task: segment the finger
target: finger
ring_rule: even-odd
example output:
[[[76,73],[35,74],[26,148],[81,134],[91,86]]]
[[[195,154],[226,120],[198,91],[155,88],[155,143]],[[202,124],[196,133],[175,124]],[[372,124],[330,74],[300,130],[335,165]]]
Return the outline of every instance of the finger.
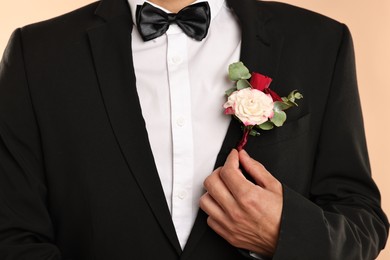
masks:
[[[230,192],[236,200],[242,196],[242,194],[246,193],[253,184],[246,179],[239,168],[239,158],[237,150],[232,150],[220,172],[220,177]]]
[[[200,199],[199,204],[200,208],[208,215],[215,219],[216,219],[220,220],[225,218],[225,214],[223,210],[215,200],[211,197],[209,193],[205,193]]]
[[[227,211],[236,204],[235,199],[222,180],[221,181],[220,174],[221,168],[219,168],[213,172],[204,182],[204,186],[209,195],[222,207],[224,211]]]
[[[273,184],[276,180],[266,169],[261,163],[257,161],[250,157],[248,153],[244,150],[239,151],[239,160],[241,164],[241,165],[248,174],[255,180],[256,184],[265,188],[272,186]]]
[[[225,162],[224,167],[230,167],[228,168],[239,170],[239,155],[237,150],[236,149],[232,149],[232,150],[229,154]]]

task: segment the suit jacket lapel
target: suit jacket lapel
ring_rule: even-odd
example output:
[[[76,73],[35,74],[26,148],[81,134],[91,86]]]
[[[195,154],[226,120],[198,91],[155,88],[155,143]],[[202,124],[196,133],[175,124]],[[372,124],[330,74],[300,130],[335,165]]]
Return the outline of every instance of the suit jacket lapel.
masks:
[[[268,76],[274,79],[272,88],[277,90],[277,78],[278,66],[281,54],[283,43],[283,37],[272,30],[272,14],[266,8],[263,3],[251,0],[227,0],[228,4],[232,7],[240,20],[242,32],[241,57],[241,61],[248,67],[250,71],[255,71]],[[235,148],[242,136],[241,124],[237,120],[232,119],[227,132],[222,146],[216,160],[215,168],[223,165],[231,149]],[[191,251],[195,249],[196,245],[208,227],[206,223],[207,215],[200,209],[190,236],[182,255],[181,259],[186,259],[191,253]]]
[[[278,67],[284,40],[283,36],[279,34],[279,32],[275,30],[275,20],[272,19],[272,13],[264,2],[260,1],[246,0],[239,1],[235,0],[228,0],[229,5],[233,8],[240,20],[242,27],[242,36],[241,59],[250,71],[255,71],[277,80]]]
[[[131,50],[131,35],[132,21],[126,1],[111,0],[102,2],[96,13],[107,21],[100,26],[90,29],[88,33],[100,88],[109,119],[119,146],[132,174],[137,182],[162,229],[179,255],[181,250],[174,228],[154,161],[149,142],[135,84],[135,78]]]

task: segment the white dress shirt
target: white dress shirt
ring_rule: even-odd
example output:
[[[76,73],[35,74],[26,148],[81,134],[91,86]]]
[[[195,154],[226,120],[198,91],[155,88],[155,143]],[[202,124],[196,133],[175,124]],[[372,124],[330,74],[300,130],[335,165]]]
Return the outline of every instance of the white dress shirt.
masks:
[[[137,89],[144,119],[156,165],[180,244],[184,248],[196,217],[199,206],[199,198],[204,193],[203,186],[203,181],[212,171],[227,130],[231,117],[223,114],[222,106],[225,101],[224,92],[233,86],[227,77],[228,64],[239,60],[241,43],[241,30],[235,16],[227,6],[224,0],[209,0],[211,15],[211,21],[208,34],[202,41],[197,41],[190,38],[175,24],[171,24],[167,32],[163,35],[153,40],[145,42],[141,38],[135,25],[132,34],[132,47]],[[142,5],[144,0],[128,0],[131,8],[134,24],[136,5]]]

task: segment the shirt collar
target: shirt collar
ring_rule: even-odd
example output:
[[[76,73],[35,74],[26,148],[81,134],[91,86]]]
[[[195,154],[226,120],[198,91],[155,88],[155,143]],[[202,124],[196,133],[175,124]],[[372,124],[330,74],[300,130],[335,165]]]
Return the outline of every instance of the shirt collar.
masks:
[[[218,14],[222,7],[225,2],[225,0],[197,0],[193,3],[204,2],[208,2],[210,6],[210,11],[211,21],[212,21],[214,17]],[[133,23],[136,24],[136,11],[137,5],[141,5],[145,2],[147,2],[169,13],[169,11],[149,1],[141,0],[128,0],[128,2],[130,6]]]

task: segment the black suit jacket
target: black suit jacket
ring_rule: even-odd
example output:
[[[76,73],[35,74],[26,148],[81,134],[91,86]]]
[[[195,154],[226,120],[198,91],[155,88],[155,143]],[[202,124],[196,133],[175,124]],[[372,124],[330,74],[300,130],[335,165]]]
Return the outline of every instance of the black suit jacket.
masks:
[[[132,21],[126,0],[103,0],[60,17],[16,30],[5,52],[0,68],[0,259],[50,259],[85,260],[164,259],[231,260],[245,257],[211,230],[206,223],[206,215],[200,211],[186,247],[181,251],[156,169],[135,86],[135,77],[132,64],[131,39]],[[386,242],[388,222],[380,207],[380,194],[371,178],[356,82],[352,42],[348,30],[344,25],[319,15],[284,4],[246,0],[229,0],[242,25],[242,41],[241,60],[252,70],[273,77],[272,89],[284,96],[294,89],[298,89],[305,95],[299,107],[288,111],[288,120],[284,126],[250,139],[246,149],[250,155],[264,164],[284,185],[284,202],[280,236],[274,259],[373,259]],[[242,135],[240,125],[233,119],[214,166],[220,166]],[[220,109],[221,104],[216,104],[215,109]]]

